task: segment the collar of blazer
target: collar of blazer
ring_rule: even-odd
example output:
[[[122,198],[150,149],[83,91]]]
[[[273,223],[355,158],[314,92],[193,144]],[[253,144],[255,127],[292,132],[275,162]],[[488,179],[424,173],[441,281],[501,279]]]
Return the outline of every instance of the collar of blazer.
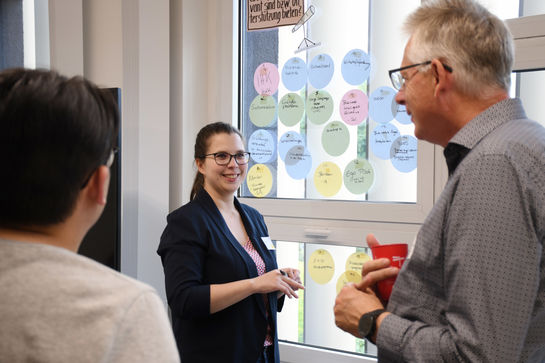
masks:
[[[234,249],[235,249],[245,262],[247,272],[249,277],[257,277],[257,269],[254,262],[240,243],[238,242],[230,231],[221,214],[210,195],[203,189],[196,195],[194,201],[198,202],[209,215],[228,240]],[[237,198],[234,196],[234,203],[241,216],[245,227],[249,236],[252,240],[256,249],[262,257],[268,271],[276,268],[275,256],[267,248],[258,233],[261,229],[256,224],[260,223],[252,219]],[[266,318],[266,308],[260,294],[254,294],[257,303],[260,307],[262,313]],[[276,301],[272,301],[271,296],[276,300],[276,292],[268,294],[269,303],[273,309],[272,303],[276,307]]]

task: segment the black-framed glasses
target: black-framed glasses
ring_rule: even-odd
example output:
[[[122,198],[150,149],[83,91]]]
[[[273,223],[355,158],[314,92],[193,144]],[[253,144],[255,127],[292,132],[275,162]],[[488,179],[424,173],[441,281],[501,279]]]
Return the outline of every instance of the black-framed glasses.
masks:
[[[388,71],[390,79],[394,88],[398,91],[402,89],[407,79],[402,75],[401,71],[412,68],[431,64],[433,62],[430,60],[425,62],[410,65]],[[442,63],[443,67],[449,72],[452,73],[453,71],[452,67]]]
[[[200,157],[204,158],[209,157],[213,157],[217,165],[223,166],[228,165],[233,158],[238,165],[243,165],[248,163],[250,155],[250,152],[239,152],[232,154],[225,152],[217,152],[215,153],[207,154]]]
[[[101,161],[99,165],[99,166],[104,165],[108,167],[109,168],[111,167],[115,158],[115,155],[118,153],[119,149],[118,147],[113,147],[110,152],[108,157],[105,161]],[[95,172],[96,168],[95,167],[85,179],[81,187],[81,189],[85,188],[94,172]]]

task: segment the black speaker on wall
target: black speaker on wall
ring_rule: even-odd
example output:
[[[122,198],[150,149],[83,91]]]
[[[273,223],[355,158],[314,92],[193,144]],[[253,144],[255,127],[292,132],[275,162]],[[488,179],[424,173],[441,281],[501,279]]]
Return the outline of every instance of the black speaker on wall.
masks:
[[[110,169],[110,183],[106,206],[101,216],[97,222],[89,231],[82,242],[78,252],[82,255],[86,256],[114,269],[120,271],[121,221],[121,155],[122,151],[121,144],[121,116],[120,119],[119,132],[116,141],[118,152]],[[118,88],[109,88],[106,90],[112,93],[116,101],[121,115],[121,90]]]

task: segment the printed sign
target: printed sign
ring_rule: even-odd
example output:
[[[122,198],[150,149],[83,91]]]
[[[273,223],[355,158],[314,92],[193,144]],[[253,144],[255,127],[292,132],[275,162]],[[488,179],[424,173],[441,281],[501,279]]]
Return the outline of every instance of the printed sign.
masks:
[[[261,29],[265,29],[297,24],[304,13],[304,0],[247,0],[247,12],[248,16],[247,21],[247,27],[248,31]]]

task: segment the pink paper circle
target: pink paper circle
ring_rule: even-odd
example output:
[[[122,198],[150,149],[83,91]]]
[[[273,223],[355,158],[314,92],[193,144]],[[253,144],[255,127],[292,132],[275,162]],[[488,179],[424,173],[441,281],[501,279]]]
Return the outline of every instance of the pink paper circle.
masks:
[[[339,108],[341,117],[344,122],[349,125],[358,125],[364,121],[368,115],[368,98],[364,92],[358,89],[354,89],[347,92],[343,97],[340,102],[340,106]]]
[[[277,66],[271,63],[266,62],[259,65],[256,69],[254,73],[254,85],[256,92],[260,95],[267,95],[271,96],[277,92],[280,78]]]

